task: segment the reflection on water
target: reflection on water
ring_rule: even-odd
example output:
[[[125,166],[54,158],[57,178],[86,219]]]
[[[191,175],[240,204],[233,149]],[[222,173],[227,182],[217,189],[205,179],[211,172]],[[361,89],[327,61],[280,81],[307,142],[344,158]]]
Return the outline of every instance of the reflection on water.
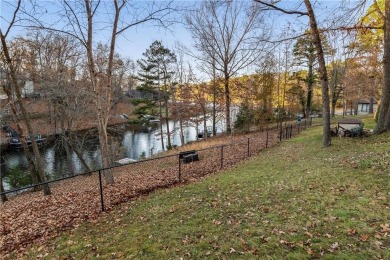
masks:
[[[120,146],[115,159],[128,158],[138,160],[143,156],[149,157],[164,150],[161,143],[161,137],[158,124],[139,127],[125,126],[120,126],[121,134],[116,134],[114,138]],[[53,144],[51,144],[42,149],[41,153],[44,164],[45,172],[52,178],[57,178],[66,176],[70,174],[69,165],[66,159],[64,150]],[[1,167],[2,175],[6,176],[8,171],[13,167],[27,168],[27,161],[22,151],[8,151],[1,154]],[[83,157],[91,169],[96,169],[101,168],[100,154],[100,150],[95,138],[82,152]],[[186,143],[197,139],[196,130],[196,126],[184,122],[183,129],[184,142]],[[179,124],[178,122],[170,121],[169,126],[171,133],[171,139],[172,145],[181,146]],[[71,156],[72,166],[74,173],[80,173],[85,172],[86,170],[75,153],[73,152]],[[221,121],[217,123],[217,133],[220,133],[225,128]],[[163,124],[164,137],[163,138],[165,147],[167,144],[166,124]],[[211,126],[211,121],[208,121],[206,125]],[[6,191],[9,187],[4,183]],[[203,131],[203,125],[198,127]]]

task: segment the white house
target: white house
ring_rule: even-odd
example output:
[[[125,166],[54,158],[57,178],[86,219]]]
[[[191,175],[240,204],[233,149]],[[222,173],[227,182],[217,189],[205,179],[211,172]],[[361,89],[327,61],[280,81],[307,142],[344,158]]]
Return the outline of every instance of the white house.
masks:
[[[368,100],[359,100],[357,103],[357,114],[360,115],[369,114],[370,101]],[[374,99],[373,104],[373,113],[375,113],[377,107],[377,103]]]
[[[34,82],[25,78],[28,78],[25,76],[18,76],[18,81],[21,85],[22,89],[22,98],[27,97],[31,97],[34,93]],[[7,73],[5,70],[1,70],[0,68],[0,100],[5,100],[8,98],[6,93],[4,90],[4,85],[3,85],[7,78]]]

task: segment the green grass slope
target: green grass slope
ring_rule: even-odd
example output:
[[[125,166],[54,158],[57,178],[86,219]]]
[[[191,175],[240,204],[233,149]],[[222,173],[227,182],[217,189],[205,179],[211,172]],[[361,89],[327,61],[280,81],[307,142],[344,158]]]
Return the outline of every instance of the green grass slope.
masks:
[[[97,222],[84,224],[72,232],[67,232],[47,245],[31,249],[26,258],[38,257],[72,259],[95,258],[112,259],[119,258],[142,259],[307,259],[315,258],[328,259],[390,259],[390,165],[390,134],[360,138],[334,138],[331,148],[321,148],[321,127],[315,127],[304,132],[299,136],[270,149],[230,170],[189,185],[158,191],[116,209]]]

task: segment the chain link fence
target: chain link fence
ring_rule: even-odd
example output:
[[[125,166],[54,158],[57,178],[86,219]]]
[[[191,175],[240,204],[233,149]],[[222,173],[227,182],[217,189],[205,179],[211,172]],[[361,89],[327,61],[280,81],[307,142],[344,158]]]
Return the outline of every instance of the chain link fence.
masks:
[[[311,120],[304,120],[299,124],[286,124],[264,131],[236,137],[232,142],[217,146],[160,157],[152,158],[130,163],[125,165],[111,167],[34,185],[1,193],[9,196],[9,201],[0,204],[0,251],[8,252],[24,246],[40,237],[46,236],[75,225],[83,220],[95,219],[103,211],[110,210],[116,205],[130,200],[130,199],[157,189],[171,186],[178,183],[189,182],[231,167],[251,156],[256,155],[264,149],[273,146],[278,142],[292,137],[311,125]],[[43,196],[41,192],[25,192],[38,189],[45,184],[50,185],[52,196]],[[25,229],[25,220],[34,220],[33,227]]]

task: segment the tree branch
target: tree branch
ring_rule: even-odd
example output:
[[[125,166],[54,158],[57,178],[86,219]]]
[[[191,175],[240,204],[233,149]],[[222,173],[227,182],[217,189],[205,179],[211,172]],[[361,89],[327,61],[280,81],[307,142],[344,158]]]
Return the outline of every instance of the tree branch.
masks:
[[[15,22],[17,14],[20,8],[21,4],[21,0],[18,0],[18,3],[17,3],[15,11],[14,11],[12,19],[4,35],[4,38],[7,38],[7,36],[10,31],[10,30]]]
[[[275,3],[268,3],[264,1],[260,0],[255,0],[255,2],[259,3],[266,6],[278,11],[279,11],[286,14],[294,14],[302,16],[308,16],[308,14],[307,12],[303,12],[295,10],[287,10],[274,5],[280,1],[276,1]]]

